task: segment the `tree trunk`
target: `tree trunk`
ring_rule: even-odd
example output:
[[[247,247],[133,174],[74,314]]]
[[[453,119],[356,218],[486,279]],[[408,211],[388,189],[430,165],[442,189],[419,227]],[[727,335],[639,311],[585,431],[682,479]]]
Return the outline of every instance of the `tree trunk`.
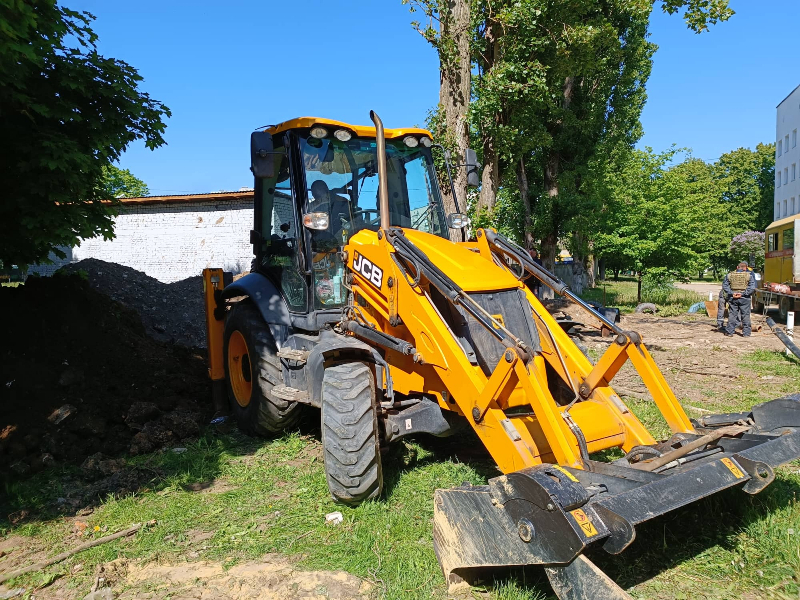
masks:
[[[642,302],[642,273],[641,271],[637,273],[637,302],[640,303]]]
[[[573,260],[572,267],[572,282],[571,289],[575,294],[580,295],[583,293],[585,278],[584,266],[582,260]]]
[[[587,286],[592,289],[596,288],[595,271],[595,260],[594,255],[590,254],[586,260]]]
[[[496,201],[497,192],[499,188],[499,160],[495,140],[491,131],[481,131],[483,139],[483,163],[480,193],[478,203],[478,212],[485,210],[491,211]],[[489,10],[486,19],[485,39],[486,43],[485,48],[480,57],[479,66],[484,74],[489,72],[500,57],[500,49],[499,40],[502,34],[499,29],[499,25],[493,15],[493,11]],[[495,128],[503,122],[502,110],[494,115],[492,124]]]
[[[620,269],[613,269],[613,277],[614,281],[619,281],[619,279]]]
[[[471,39],[470,18],[470,0],[447,0],[447,11],[442,11],[441,32],[441,47],[452,47],[456,53],[451,58],[440,51],[440,104],[443,110],[449,145],[453,147],[455,154],[452,158],[453,164],[464,165],[465,150],[469,147],[469,128],[467,117],[471,91],[471,64],[470,43]],[[462,165],[454,168],[454,191],[458,200],[460,211],[466,213],[467,208],[467,179],[466,170]],[[458,212],[451,193],[443,198],[446,213]],[[454,241],[461,241],[461,230],[450,230],[450,238]]]
[[[599,280],[604,281],[606,280],[606,263],[604,258],[600,258],[598,266],[599,270]]]
[[[527,250],[531,250],[534,244],[533,233],[533,226],[529,194],[529,187],[524,162],[524,158],[521,157],[517,165],[516,173],[520,196],[524,211],[524,245]]]

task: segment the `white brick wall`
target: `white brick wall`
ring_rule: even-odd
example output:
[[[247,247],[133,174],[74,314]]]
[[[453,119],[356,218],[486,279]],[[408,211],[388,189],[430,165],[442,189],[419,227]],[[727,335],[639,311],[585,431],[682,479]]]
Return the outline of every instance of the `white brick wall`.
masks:
[[[201,274],[202,269],[208,267],[220,267],[236,273],[248,270],[253,256],[248,234],[254,224],[253,199],[239,197],[232,199],[216,199],[212,201],[172,202],[166,201],[149,204],[123,203],[115,220],[115,239],[108,241],[98,238],[87,239],[73,249],[64,249],[68,259],[56,259],[56,264],[33,266],[29,272],[48,276],[66,263],[92,258],[129,266],[166,283],[173,282]]]

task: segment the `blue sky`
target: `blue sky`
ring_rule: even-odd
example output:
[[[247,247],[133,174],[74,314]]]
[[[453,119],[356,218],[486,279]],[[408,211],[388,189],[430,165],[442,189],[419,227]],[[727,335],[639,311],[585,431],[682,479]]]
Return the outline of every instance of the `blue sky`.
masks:
[[[65,0],[64,5],[96,14],[95,28],[102,54],[130,62],[145,79],[142,88],[174,111],[165,135],[168,145],[152,152],[140,144],[130,147],[120,163],[148,184],[153,195],[234,190],[252,184],[249,169],[249,132],[256,127],[303,115],[326,116],[354,123],[368,123],[369,109],[377,110],[387,127],[420,125],[438,98],[438,62],[434,51],[409,24],[413,18],[399,0],[234,0],[225,2],[171,0],[123,2],[103,0]],[[659,45],[648,89],[649,100],[642,117],[645,133],[642,143],[661,151],[673,144],[692,148],[695,156],[710,160],[729,150],[773,140],[775,128],[775,107],[800,81],[792,31],[800,21],[800,3],[796,0],[731,0],[737,16],[699,36],[688,31],[679,16],[668,17],[656,11],[651,25],[652,40]]]

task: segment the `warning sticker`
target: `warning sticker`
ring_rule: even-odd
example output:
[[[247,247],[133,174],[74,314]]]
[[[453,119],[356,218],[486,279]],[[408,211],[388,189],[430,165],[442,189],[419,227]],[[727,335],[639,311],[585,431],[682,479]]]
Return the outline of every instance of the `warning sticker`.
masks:
[[[552,465],[553,467],[554,468],[562,473],[569,479],[574,482],[578,482],[578,480],[575,476],[565,469],[558,465]]]
[[[731,472],[738,480],[744,477],[743,473],[733,461],[729,458],[724,458],[720,460]]]
[[[584,511],[581,509],[575,509],[570,512],[587,537],[592,537],[598,535],[598,531]]]

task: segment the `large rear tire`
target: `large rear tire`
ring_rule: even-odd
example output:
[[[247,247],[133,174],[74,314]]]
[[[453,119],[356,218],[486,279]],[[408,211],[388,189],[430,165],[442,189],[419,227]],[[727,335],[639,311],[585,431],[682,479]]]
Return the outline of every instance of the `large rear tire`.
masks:
[[[356,505],[366,500],[378,497],[382,490],[383,482],[376,404],[376,388],[372,368],[360,362],[349,362],[325,368],[322,390],[322,437],[325,470],[329,490],[335,501],[350,505]]]
[[[223,356],[225,368],[226,382],[231,409],[239,428],[247,434],[267,436],[278,433],[296,424],[301,415],[301,405],[275,397],[271,392],[273,387],[283,381],[280,360],[277,356],[277,347],[269,328],[258,310],[250,301],[245,300],[234,304],[226,318],[223,342]]]

